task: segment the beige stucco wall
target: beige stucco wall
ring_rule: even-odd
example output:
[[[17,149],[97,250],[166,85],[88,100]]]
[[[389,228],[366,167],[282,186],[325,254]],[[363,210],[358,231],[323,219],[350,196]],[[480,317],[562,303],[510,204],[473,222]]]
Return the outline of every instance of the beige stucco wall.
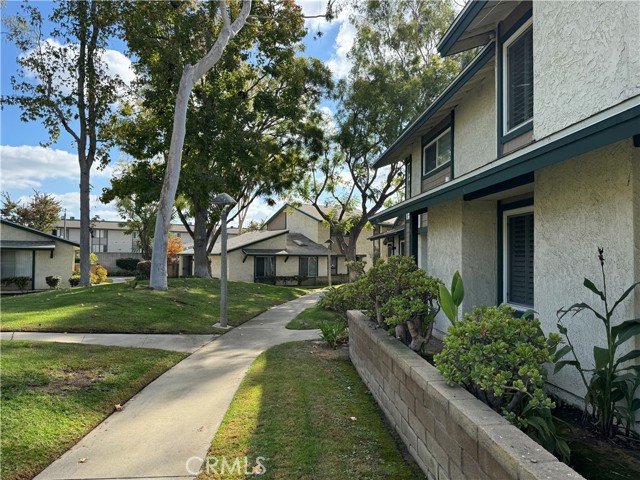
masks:
[[[475,305],[495,305],[497,293],[497,252],[496,201],[484,201],[464,202],[461,198],[430,207],[429,214],[429,229],[427,237],[428,254],[426,259],[427,273],[440,279],[449,287],[454,272],[459,271],[465,283],[465,299],[461,309],[467,313]],[[441,312],[437,318],[435,328],[440,332],[446,332],[450,323]]]
[[[328,239],[328,229],[324,238],[320,238],[322,223],[295,209],[291,209],[287,214],[287,228],[290,233],[298,233],[304,235],[311,240],[317,243],[322,243]]]
[[[534,137],[539,139],[601,111],[626,99],[640,94],[640,2],[636,1],[539,1],[533,2],[534,48]]]
[[[458,177],[482,166],[496,159],[496,123],[495,76],[494,72],[490,72],[477,87],[468,93],[456,108],[455,113],[454,136],[454,176]]]
[[[68,287],[70,286],[68,281],[73,271],[75,255],[74,247],[70,245],[60,242],[56,242],[56,246],[52,259],[49,251],[37,251],[35,262],[35,289],[49,289],[45,279],[48,276],[58,275],[62,278],[59,287]]]
[[[534,217],[535,227],[535,272],[534,277],[535,309],[539,312],[545,332],[556,331],[556,311],[561,307],[584,301],[597,307],[601,305],[599,299],[582,286],[583,278],[589,278],[598,286],[603,285],[597,254],[597,247],[604,247],[606,260],[607,288],[612,299],[616,299],[631,284],[640,280],[638,267],[639,239],[638,200],[640,160],[639,150],[633,147],[630,139],[536,172]],[[591,366],[593,344],[603,345],[604,339],[602,324],[591,316],[582,314],[565,321],[579,357],[585,366]],[[578,395],[583,393],[582,385],[574,370],[566,368],[550,381]],[[638,297],[636,293],[623,302],[616,316],[617,320],[639,317]]]
[[[267,226],[267,230],[282,230],[287,228],[286,213],[283,209],[276,217],[275,216]]]

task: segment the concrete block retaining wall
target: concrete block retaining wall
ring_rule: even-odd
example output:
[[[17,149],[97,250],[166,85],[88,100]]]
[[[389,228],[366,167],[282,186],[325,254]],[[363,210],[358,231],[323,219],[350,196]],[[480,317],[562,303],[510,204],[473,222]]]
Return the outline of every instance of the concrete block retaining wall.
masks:
[[[518,480],[546,479],[552,480],[584,478],[558,460],[514,426],[462,388],[448,386],[438,371],[425,360],[381,329],[376,329],[362,312],[350,311],[349,316],[349,349],[351,360],[392,426],[407,446],[410,453],[430,480],[466,479],[473,480],[499,479]]]

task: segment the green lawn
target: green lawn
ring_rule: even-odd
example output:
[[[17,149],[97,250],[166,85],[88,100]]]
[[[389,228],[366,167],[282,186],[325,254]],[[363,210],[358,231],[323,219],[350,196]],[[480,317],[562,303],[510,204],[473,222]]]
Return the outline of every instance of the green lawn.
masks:
[[[150,291],[143,282],[134,289],[128,284],[116,284],[57,290],[2,299],[2,323],[0,329],[6,331],[31,331],[105,333],[171,333],[200,334],[217,333],[212,325],[219,321],[219,281],[215,279],[169,279],[169,291]],[[228,320],[230,325],[237,326],[275,305],[280,304],[307,293],[306,289],[239,282],[229,282]]]
[[[245,456],[249,471],[261,463],[266,469],[264,479],[324,479],[341,480],[364,479],[416,479],[425,477],[414,463],[406,461],[401,450],[389,431],[380,411],[349,360],[344,348],[335,351],[311,342],[295,342],[271,348],[255,361],[241,385],[213,441],[208,457],[209,473],[204,467],[198,479],[245,479]],[[238,457],[240,468],[232,467]]]
[[[338,313],[331,311],[321,309],[317,307],[310,307],[303,311],[287,324],[286,328],[294,330],[298,330],[319,329],[323,321],[335,322],[338,321],[344,321]]]
[[[30,479],[63,453],[112,412],[116,404],[123,404],[147,384],[183,358],[187,354],[157,350],[56,343],[16,341],[3,341],[2,346],[2,367],[0,372],[2,409],[1,426],[1,476],[2,480]]]

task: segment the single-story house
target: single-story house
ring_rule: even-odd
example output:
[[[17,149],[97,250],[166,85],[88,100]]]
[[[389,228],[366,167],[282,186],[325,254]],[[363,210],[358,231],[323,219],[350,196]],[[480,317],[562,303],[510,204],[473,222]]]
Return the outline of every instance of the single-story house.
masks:
[[[0,220],[1,224],[0,243],[0,276],[2,280],[13,277],[29,277],[31,281],[28,290],[41,290],[49,288],[45,280],[46,276],[61,276],[60,286],[69,286],[68,280],[73,271],[76,253],[79,249],[79,244],[71,241],[30,228],[5,220]],[[2,285],[4,291],[13,289],[11,285],[6,286]]]

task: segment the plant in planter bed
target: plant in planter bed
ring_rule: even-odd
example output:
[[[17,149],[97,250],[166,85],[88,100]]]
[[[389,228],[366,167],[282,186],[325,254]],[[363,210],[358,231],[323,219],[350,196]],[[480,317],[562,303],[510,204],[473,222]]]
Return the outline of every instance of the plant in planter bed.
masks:
[[[545,339],[538,319],[516,318],[511,307],[502,305],[498,307],[480,307],[452,325],[444,339],[445,346],[442,352],[434,357],[436,366],[448,383],[461,385],[494,410],[502,415],[564,461],[568,461],[569,449],[567,442],[558,437],[551,413],[555,405],[543,390],[546,376],[544,364],[552,361],[556,346],[560,341],[559,335],[551,334]]]
[[[441,281],[426,274],[424,270],[418,268],[412,257],[395,256],[386,261],[380,260],[367,272],[354,282],[329,291],[320,302],[320,308],[333,310],[345,315],[348,309],[358,309],[367,311],[381,327],[393,327],[397,337],[403,341],[413,350],[420,352],[430,339],[434,319],[440,308],[438,293]]]
[[[578,371],[586,389],[585,404],[585,416],[591,407],[590,417],[596,424],[601,437],[613,437],[622,426],[627,437],[633,434],[632,429],[635,425],[637,413],[640,409],[640,400],[635,396],[640,384],[640,366],[626,363],[640,357],[640,349],[631,348],[621,357],[617,351],[629,341],[633,344],[640,331],[640,319],[632,319],[624,321],[614,326],[612,320],[615,311],[625,299],[640,283],[634,283],[611,305],[608,295],[604,267],[605,262],[603,249],[599,248],[598,253],[602,274],[602,291],[598,289],[592,281],[585,277],[583,285],[602,300],[603,309],[599,310],[585,303],[580,303],[558,310],[559,322],[557,326],[562,335],[566,338],[568,344],[557,351],[555,373],[567,365],[575,367]],[[568,334],[568,330],[561,322],[566,315],[570,313],[574,316],[583,311],[592,314],[602,322],[606,336],[606,345],[593,347],[593,363],[596,368],[584,368],[578,358]],[[560,360],[570,352],[574,360]]]

